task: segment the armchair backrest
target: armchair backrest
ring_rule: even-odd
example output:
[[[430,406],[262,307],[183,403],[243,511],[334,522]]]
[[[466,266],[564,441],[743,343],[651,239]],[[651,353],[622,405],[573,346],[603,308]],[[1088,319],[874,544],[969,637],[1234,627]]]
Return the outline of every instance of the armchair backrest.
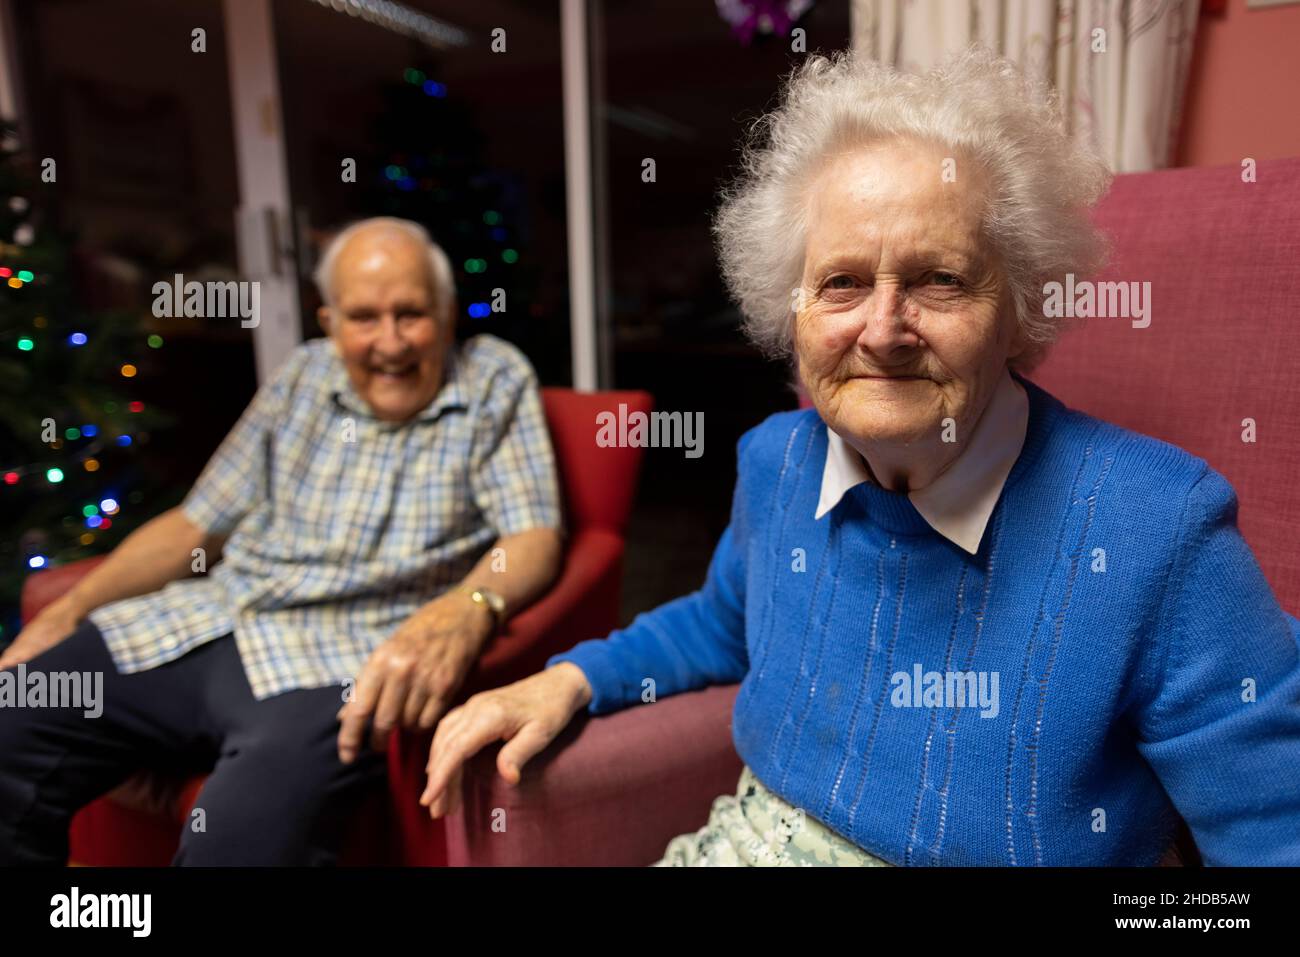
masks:
[[[1097,221],[1112,238],[1114,255],[1100,280],[1150,282],[1150,325],[1138,329],[1126,318],[1083,318],[1030,377],[1070,406],[1125,427],[1168,441],[1203,458],[1234,485],[1240,502],[1239,524],[1284,609],[1300,614],[1300,341],[1300,162],[1299,158],[1258,163],[1255,182],[1243,182],[1240,167],[1192,168],[1119,176],[1097,211]]]
[[[591,526],[601,527],[622,535],[631,508],[642,451],[639,447],[613,445],[604,447],[598,444],[598,414],[611,413],[616,422],[634,412],[649,413],[653,408],[653,400],[649,393],[641,391],[610,391],[583,393],[570,389],[549,387],[541,390],[566,506],[566,522],[570,533]]]

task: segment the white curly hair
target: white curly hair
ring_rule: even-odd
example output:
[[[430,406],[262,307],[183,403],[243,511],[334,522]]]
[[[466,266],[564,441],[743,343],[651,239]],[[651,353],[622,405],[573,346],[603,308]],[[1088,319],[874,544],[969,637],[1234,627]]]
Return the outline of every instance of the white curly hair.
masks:
[[[988,184],[983,230],[1003,269],[1027,348],[1012,363],[1023,372],[1039,362],[1059,333],[1063,320],[1044,316],[1043,284],[1070,273],[1089,278],[1105,261],[1108,245],[1090,220],[1089,210],[1108,188],[1112,174],[1094,147],[1067,134],[1056,94],[1026,77],[1012,62],[974,46],[927,73],[913,76],[851,53],[811,57],[788,77],[778,105],[754,124],[742,149],[740,177],[725,191],[713,224],[724,278],[742,312],[746,335],[769,355],[788,355],[792,347],[793,292],[802,283],[808,186],[832,152],[885,140],[912,139],[933,143],[978,165]]]

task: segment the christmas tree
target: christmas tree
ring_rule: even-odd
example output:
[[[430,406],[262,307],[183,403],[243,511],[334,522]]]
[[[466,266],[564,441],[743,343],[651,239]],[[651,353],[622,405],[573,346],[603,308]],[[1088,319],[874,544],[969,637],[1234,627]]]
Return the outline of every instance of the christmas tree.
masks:
[[[78,304],[69,267],[69,243],[58,232],[43,205],[55,185],[52,168],[24,157],[12,125],[0,124],[0,648],[17,636],[22,583],[33,572],[109,551],[126,533],[156,513],[155,489],[139,461],[139,448],[167,418],[140,401],[132,391],[156,362],[162,339],[143,330],[141,316],[121,311],[89,315]]]
[[[380,112],[370,139],[375,155],[367,167],[373,172],[362,181],[366,212],[410,218],[426,225],[451,258],[460,297],[458,331],[461,337],[487,332],[512,340],[533,355],[552,346],[536,328],[538,272],[527,254],[530,238],[524,182],[518,173],[493,168],[485,156],[485,134],[479,129],[467,104],[440,80],[436,64],[426,63],[424,69],[412,66],[402,70],[402,81],[389,84],[383,91],[386,108]]]

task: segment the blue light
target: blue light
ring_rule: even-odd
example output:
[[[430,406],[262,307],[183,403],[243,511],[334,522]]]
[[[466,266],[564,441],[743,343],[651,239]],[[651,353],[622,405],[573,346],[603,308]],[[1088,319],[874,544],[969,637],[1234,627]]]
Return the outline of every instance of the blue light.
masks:
[[[426,80],[423,85],[423,90],[426,95],[440,98],[446,96],[446,85],[432,80]]]
[[[491,237],[498,242],[504,242],[507,238],[507,232],[505,228],[499,226],[493,228],[490,233]]]
[[[93,424],[87,424],[82,426],[81,430],[83,437],[94,438],[98,433],[98,427]]]
[[[104,498],[99,505],[100,509],[103,513],[111,515],[115,513],[119,507],[117,501],[111,498]]]
[[[86,526],[93,529],[100,527],[103,521],[102,517],[98,515],[93,515],[86,518],[85,521]]]
[[[479,302],[471,304],[468,308],[468,313],[471,318],[482,318],[490,315],[491,309],[488,303]]]
[[[407,191],[415,190],[416,185],[416,180],[408,176],[404,176],[396,182],[400,190]]]
[[[43,568],[47,563],[47,559],[41,555],[33,555],[28,560],[29,567],[35,569]]]
[[[133,443],[130,435],[119,435],[116,441],[119,446],[129,446]]]
[[[84,333],[76,332],[69,336],[69,344],[76,346],[84,345],[87,341],[87,337]]]

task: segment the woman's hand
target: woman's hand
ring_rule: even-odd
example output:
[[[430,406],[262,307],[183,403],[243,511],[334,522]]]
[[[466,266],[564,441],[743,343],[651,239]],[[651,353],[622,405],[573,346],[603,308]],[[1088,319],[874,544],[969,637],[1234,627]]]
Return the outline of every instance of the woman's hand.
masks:
[[[454,811],[459,802],[463,764],[484,746],[499,739],[507,742],[497,757],[498,772],[512,785],[519,783],[522,766],[547,746],[565,728],[574,715],[591,701],[592,690],[582,670],[570,663],[564,662],[507,686],[475,695],[462,705],[448,712],[439,724],[431,748],[428,769],[428,783],[420,801],[435,819]]]
[[[46,607],[21,630],[15,639],[0,655],[0,669],[9,669],[32,659],[66,639],[74,630],[81,617],[70,603],[64,600],[59,600]]]

